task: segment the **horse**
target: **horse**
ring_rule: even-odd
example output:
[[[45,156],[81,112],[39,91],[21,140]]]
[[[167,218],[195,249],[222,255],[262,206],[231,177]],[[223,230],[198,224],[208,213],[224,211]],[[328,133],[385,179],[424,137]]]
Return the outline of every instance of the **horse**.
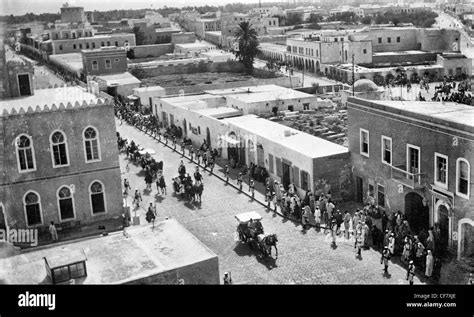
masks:
[[[262,257],[266,257],[271,256],[271,250],[273,246],[276,250],[276,254],[275,259],[278,258],[278,250],[276,245],[278,241],[277,236],[276,234],[259,234],[257,239],[257,243],[259,251],[260,256]]]
[[[186,184],[184,187],[184,192],[189,201],[193,201],[195,200],[195,196],[194,187],[192,184]]]
[[[196,182],[196,184],[194,184],[193,189],[195,196],[195,201],[199,200],[199,204],[201,202],[201,198],[203,190],[203,183],[201,182]]]

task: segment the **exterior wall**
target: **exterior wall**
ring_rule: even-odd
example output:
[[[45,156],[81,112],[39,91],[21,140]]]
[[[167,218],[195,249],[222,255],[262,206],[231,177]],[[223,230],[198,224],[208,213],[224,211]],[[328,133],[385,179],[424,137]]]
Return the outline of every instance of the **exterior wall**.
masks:
[[[177,29],[160,29],[153,26],[148,26],[150,27],[140,27],[140,30],[143,31],[144,35],[144,44],[148,45],[157,44],[162,44],[171,43],[172,37],[173,34],[177,34],[181,31]]]
[[[288,77],[284,77],[265,79],[257,79],[257,78],[249,80],[233,82],[224,83],[208,84],[204,84],[189,86],[165,87],[166,95],[178,95],[181,90],[186,94],[197,93],[203,92],[207,90],[228,89],[229,88],[242,87],[263,85],[267,85],[272,84],[280,86],[287,88],[297,87],[301,85],[300,82],[301,78],[292,75],[291,79]]]
[[[64,23],[82,23],[87,21],[84,12],[84,8],[82,7],[62,7],[61,10],[61,22]]]
[[[383,64],[408,63],[406,62],[413,63],[420,63],[427,62],[436,61],[437,54],[435,53],[412,54],[408,53],[407,54],[403,53],[404,54],[390,55],[376,55],[372,57],[373,64]]]
[[[131,51],[133,54],[134,58],[135,58],[158,57],[169,53],[173,53],[174,48],[172,44],[157,44],[153,45],[143,45],[139,46],[131,47]]]
[[[190,32],[185,32],[187,33],[175,33],[171,34],[171,43],[174,44],[196,43],[196,38],[195,34]]]
[[[449,58],[445,58],[441,56],[438,56],[438,64],[443,65],[444,74],[448,76],[458,76],[462,74],[466,74],[469,78],[472,73],[472,59],[468,58],[459,58],[453,59]]]
[[[95,33],[95,30],[91,27],[84,27],[82,28],[74,28],[60,29],[49,31],[48,30],[49,37],[50,39],[55,40],[68,39],[72,39],[86,37],[93,37]]]
[[[5,133],[0,135],[3,146],[0,156],[0,165],[2,169],[0,176],[0,201],[5,206],[7,221],[10,226],[26,227],[25,211],[23,203],[25,194],[31,190],[36,191],[41,198],[42,226],[47,227],[51,220],[60,223],[58,202],[56,196],[57,190],[64,185],[74,185],[74,200],[75,220],[85,224],[122,215],[122,199],[120,171],[116,141],[113,108],[111,104],[104,104],[90,107],[62,110],[21,115],[11,115],[7,117],[0,117],[0,126]],[[16,152],[14,145],[15,138],[24,133],[31,136],[33,141],[36,171],[19,173]],[[67,138],[67,145],[69,166],[53,168],[50,144],[50,135],[57,129],[63,131]],[[101,162],[85,163],[85,153],[82,135],[84,130],[88,126],[94,126],[99,134]],[[96,180],[102,182],[106,201],[106,213],[92,216],[91,205],[89,194],[89,185]]]
[[[350,157],[352,153],[348,152],[343,154],[329,156],[315,159],[313,163],[313,171],[312,180],[313,191],[318,190],[318,182],[322,181],[329,185],[332,194],[336,196],[344,196],[344,191],[348,191],[349,195],[346,194],[345,198],[349,197],[350,193],[347,187],[351,188],[350,184],[351,180],[350,177],[351,161]]]
[[[222,45],[222,38],[221,34],[218,34],[206,32],[204,37],[206,41],[211,43],[215,45]]]
[[[161,97],[165,96],[165,89],[160,87],[162,89],[156,89],[156,87],[146,87],[149,88],[153,88],[153,90],[146,90],[146,88],[142,88],[138,89],[137,88],[133,89],[133,95],[134,95],[140,98],[140,105],[148,107],[152,107],[153,102],[153,100],[151,105],[150,103],[150,97],[152,101],[154,97]]]
[[[418,33],[416,28],[405,29],[399,28],[394,29],[376,29],[368,31],[364,39],[372,41],[373,45],[373,51],[376,52],[396,51],[411,50],[421,50],[421,45],[418,39],[417,33]],[[397,42],[397,37],[400,37],[400,42]],[[381,39],[381,43],[377,42],[380,37]],[[388,42],[388,38],[391,38],[390,43]],[[362,33],[364,35],[366,34]]]
[[[34,73],[32,64],[23,62],[21,63],[13,61],[7,61],[7,68],[8,72],[6,73],[7,85],[6,84],[7,92],[7,96],[11,98],[20,96],[19,86],[18,75],[23,74],[28,74],[31,94],[34,94],[34,85],[32,75]]]
[[[302,153],[291,150],[282,145],[277,143],[272,140],[267,139],[255,134],[251,131],[239,128],[231,123],[229,123],[228,133],[234,132],[243,147],[245,147],[245,160],[248,166],[250,161],[260,166],[256,147],[259,143],[263,149],[263,160],[264,166],[271,177],[279,181],[282,181],[282,176],[280,172],[283,169],[275,165],[280,161],[284,162],[290,166],[290,182],[294,184],[297,188],[299,193],[305,193],[301,188],[300,177],[301,170],[309,173],[309,187],[312,186],[313,181],[313,161],[316,159],[303,155]],[[273,156],[273,169],[270,169],[270,161]],[[254,145],[249,147],[249,143]],[[313,191],[313,186],[309,188]]]
[[[133,284],[148,285],[152,284],[159,285],[176,285],[180,279],[184,280],[185,285],[216,285],[220,284],[220,277],[218,261],[218,256],[210,259],[205,260],[186,266],[141,278],[125,283],[123,284],[135,285]]]
[[[230,95],[226,98],[227,102],[227,106],[235,108],[242,110],[244,115],[251,114],[264,114],[271,113],[273,107],[278,107],[279,111],[289,110],[289,107],[293,107],[293,111],[303,111],[304,107],[304,103],[309,103],[309,109],[312,110],[318,109],[318,102],[316,97],[314,96],[298,98],[286,98],[278,100],[269,100],[257,102],[247,102],[232,98],[232,95]]]
[[[134,34],[111,34],[113,35],[105,36],[93,37],[73,39],[67,40],[52,40],[52,47],[53,49],[52,54],[63,54],[70,53],[79,52],[84,49],[88,49],[88,44],[90,49],[97,48],[97,49],[103,46],[115,46],[115,42],[117,42],[118,46],[123,47],[128,42],[129,46],[136,46]],[[74,50],[74,45],[77,47]],[[61,51],[60,46],[63,46]]]
[[[152,109],[154,115],[157,116],[160,121],[166,122],[168,127],[172,123],[170,119],[170,115],[174,116],[173,124],[183,129],[183,133],[185,132],[183,126],[184,120],[186,120],[187,128],[187,132],[185,135],[190,138],[194,146],[198,146],[202,145],[203,141],[207,137],[206,132],[209,128],[211,139],[211,147],[216,148],[218,143],[218,136],[226,134],[227,126],[222,126],[222,121],[208,116],[204,116],[196,112],[185,109],[168,103],[164,97],[164,99],[156,98],[154,101],[154,106]],[[222,151],[223,155],[226,157],[226,151]],[[190,124],[193,129],[190,129]]]
[[[405,212],[405,198],[408,193],[415,192],[426,199],[429,210],[429,223],[432,227],[439,219],[437,205],[444,201],[437,202],[440,198],[427,189],[424,184],[454,197],[450,214],[449,243],[454,250],[457,246],[454,237],[457,230],[457,224],[460,219],[467,218],[474,219],[474,187],[472,181],[474,177],[474,139],[469,133],[455,132],[446,126],[433,125],[425,121],[419,122],[414,119],[401,116],[394,117],[392,113],[382,111],[377,113],[372,110],[360,109],[359,104],[370,105],[370,102],[350,98],[348,102],[348,125],[349,147],[354,168],[353,175],[363,178],[363,192],[367,194],[369,181],[376,185],[380,184],[385,186],[385,210],[390,212],[399,210]],[[421,156],[420,161],[421,173],[426,173],[422,179],[422,185],[413,189],[403,185],[392,179],[391,166],[381,162],[381,135],[392,138],[392,165],[407,165],[407,143],[420,147]],[[465,199],[456,195],[456,162],[458,158],[465,158],[470,164],[470,199]],[[435,152],[448,156],[448,187],[444,190],[434,185]],[[369,158],[360,154],[359,131],[360,127],[369,131]],[[458,144],[454,143],[456,136]]]
[[[122,73],[127,70],[127,60],[126,51],[123,49],[118,49],[114,50],[104,50],[89,52],[82,52],[83,67],[83,71],[85,75],[104,75],[109,74]],[[98,65],[98,69],[94,70],[92,65],[93,61],[97,61]],[[106,68],[106,60],[110,60],[111,68]]]

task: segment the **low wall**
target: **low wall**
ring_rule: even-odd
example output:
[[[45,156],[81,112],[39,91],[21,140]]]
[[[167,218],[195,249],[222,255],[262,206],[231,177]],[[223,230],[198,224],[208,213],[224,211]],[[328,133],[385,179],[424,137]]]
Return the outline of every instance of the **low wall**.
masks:
[[[190,63],[186,64],[172,65],[167,65],[165,66],[159,65],[155,67],[146,67],[142,68],[145,74],[144,78],[160,76],[166,75],[181,74],[197,73],[212,72],[219,72],[242,73],[245,71],[244,67],[241,63],[237,62],[227,62],[215,63],[208,61],[209,62]]]
[[[185,94],[198,93],[208,90],[212,90],[221,89],[241,87],[263,85],[268,85],[272,84],[288,88],[296,87],[301,85],[300,78],[295,76],[290,79],[289,77],[284,77],[263,79],[255,78],[250,80],[242,81],[231,82],[210,84],[205,84],[189,86],[165,87],[165,91],[167,96],[180,94],[180,91],[183,90]]]
[[[174,48],[173,44],[170,43],[168,44],[145,45],[137,46],[133,47],[130,49],[132,53],[134,58],[158,57],[169,53],[173,53]]]
[[[420,63],[432,61],[436,61],[437,53],[432,53],[426,52],[428,53],[416,54],[407,54],[385,55],[374,55],[372,58],[372,64],[385,64],[404,63],[408,62],[413,63]]]

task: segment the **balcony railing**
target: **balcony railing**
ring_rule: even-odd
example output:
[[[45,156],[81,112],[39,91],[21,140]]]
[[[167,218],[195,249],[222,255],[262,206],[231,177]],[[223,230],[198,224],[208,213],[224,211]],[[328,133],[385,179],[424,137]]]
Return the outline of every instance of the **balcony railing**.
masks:
[[[391,179],[413,189],[415,189],[423,187],[426,173],[411,173],[406,170],[406,166],[402,165],[392,166],[391,171]]]

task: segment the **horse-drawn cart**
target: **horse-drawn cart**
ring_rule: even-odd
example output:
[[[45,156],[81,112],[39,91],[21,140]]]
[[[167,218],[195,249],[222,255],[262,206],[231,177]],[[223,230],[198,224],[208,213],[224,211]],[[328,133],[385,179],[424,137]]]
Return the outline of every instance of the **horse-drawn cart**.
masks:
[[[278,251],[276,246],[277,240],[276,234],[265,234],[263,227],[261,223],[262,217],[259,213],[253,211],[251,212],[247,212],[236,215],[235,217],[239,223],[237,227],[237,234],[240,241],[247,243],[252,250],[254,245],[258,246],[257,247],[259,257],[266,257],[271,256],[271,246],[275,247],[276,253],[276,257],[278,257]]]

